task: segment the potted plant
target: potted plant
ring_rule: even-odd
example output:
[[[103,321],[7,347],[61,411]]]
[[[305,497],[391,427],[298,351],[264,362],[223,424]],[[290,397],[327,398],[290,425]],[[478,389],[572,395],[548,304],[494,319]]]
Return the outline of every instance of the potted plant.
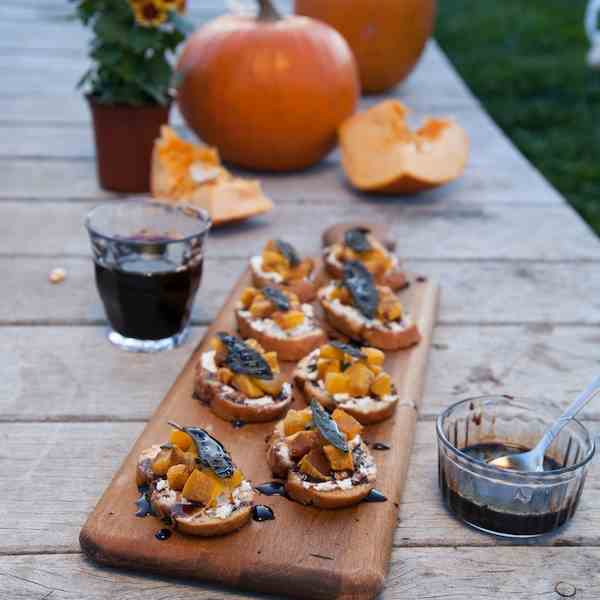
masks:
[[[77,87],[84,89],[92,114],[95,136],[98,179],[103,188],[114,191],[132,193],[148,192],[149,188],[151,157],[154,140],[159,137],[161,125],[167,123],[173,95],[173,71],[172,62],[176,49],[190,31],[190,26],[182,16],[185,9],[185,0],[72,0],[76,5],[77,17],[92,30],[93,36],[90,42],[90,57],[94,63],[81,79]]]

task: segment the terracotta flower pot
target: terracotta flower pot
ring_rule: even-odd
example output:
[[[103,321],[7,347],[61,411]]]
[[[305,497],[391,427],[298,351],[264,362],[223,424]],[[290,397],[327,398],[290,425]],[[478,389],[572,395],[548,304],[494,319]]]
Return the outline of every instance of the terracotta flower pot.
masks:
[[[152,150],[155,139],[160,136],[160,126],[168,122],[170,106],[153,105],[137,107],[122,105],[107,105],[97,103],[91,96],[87,97],[93,117],[95,137],[98,180],[101,187],[107,190],[126,193],[139,193],[148,192],[150,188],[150,174]]]

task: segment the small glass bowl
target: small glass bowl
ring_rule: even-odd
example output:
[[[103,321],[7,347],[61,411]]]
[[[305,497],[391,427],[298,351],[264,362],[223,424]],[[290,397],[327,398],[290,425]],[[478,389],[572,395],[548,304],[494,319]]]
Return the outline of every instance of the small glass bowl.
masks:
[[[202,277],[205,240],[211,225],[209,214],[202,209],[185,205],[172,206],[141,199],[125,199],[96,207],[88,215],[85,222],[90,238],[94,261],[96,282],[111,328],[107,337],[112,343],[126,350],[142,352],[153,352],[174,348],[183,342],[188,334],[192,308]]]
[[[553,470],[534,472],[510,471],[488,465],[485,461],[507,453],[504,445],[514,452],[531,449],[560,414],[560,410],[545,405],[535,400],[508,396],[483,396],[457,402],[442,413],[437,420],[439,483],[443,499],[450,511],[467,524],[485,532],[505,537],[520,538],[534,537],[551,532],[569,521],[575,512],[583,489],[589,464],[595,452],[594,440],[582,424],[574,419],[566,425],[546,453],[546,459],[551,462]]]

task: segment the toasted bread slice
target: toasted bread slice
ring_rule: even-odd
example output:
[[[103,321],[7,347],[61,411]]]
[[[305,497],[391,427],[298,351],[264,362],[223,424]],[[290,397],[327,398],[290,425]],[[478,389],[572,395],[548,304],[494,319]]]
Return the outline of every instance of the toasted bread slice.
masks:
[[[232,512],[224,517],[218,517],[214,515],[214,511],[201,506],[196,507],[192,504],[186,502],[181,493],[170,488],[167,482],[163,480],[161,490],[156,489],[155,483],[150,496],[150,502],[154,513],[161,519],[169,519],[176,530],[189,535],[204,537],[211,537],[224,535],[236,531],[249,522],[251,516],[253,492],[251,486],[245,495],[245,500],[238,506],[232,506]],[[188,509],[183,512],[182,507]]]
[[[298,433],[286,437],[284,430],[284,420],[276,424],[273,432],[267,441],[267,461],[274,476],[285,479],[286,492],[289,497],[305,505],[311,505],[325,509],[336,509],[351,506],[358,503],[367,496],[375,484],[376,468],[371,455],[367,447],[357,435],[355,442],[353,453],[358,451],[362,455],[364,472],[361,476],[362,480],[354,481],[354,473],[345,479],[344,485],[340,483],[333,477],[321,482],[311,481],[298,470],[297,465],[299,457],[294,455],[294,440]],[[305,446],[304,451],[309,451],[310,446]]]
[[[204,429],[197,427],[183,427],[171,422],[174,428],[167,444],[154,445],[141,452],[136,467],[136,482],[139,487],[143,486],[154,516],[169,521],[174,528],[187,534],[206,537],[226,534],[238,529],[249,521],[254,493],[253,489],[222,444]]]
[[[387,286],[394,290],[402,289],[408,286],[409,282],[405,272],[404,273],[397,265],[384,273],[373,275],[377,284]],[[341,279],[343,275],[343,267],[332,255],[326,247],[324,254],[324,261],[325,268],[329,276],[334,279]]]
[[[298,335],[287,335],[281,330],[277,328],[270,331],[264,327],[265,321],[273,322],[269,320],[260,320],[252,319],[246,312],[238,309],[235,313],[240,335],[244,338],[252,338],[258,341],[262,347],[269,351],[277,352],[279,359],[286,361],[296,361],[309,353],[328,339],[325,333],[313,320],[314,328]]]
[[[274,287],[286,291],[292,292],[296,294],[301,302],[310,302],[315,299],[318,289],[318,285],[312,277],[305,278],[287,281],[283,281],[280,275],[274,272],[266,272],[261,269],[261,256],[253,256],[250,261],[250,266],[253,284],[256,288],[261,289],[268,287]]]
[[[296,394],[309,406],[313,399],[320,403],[328,412],[333,412],[336,408],[340,408],[353,417],[363,425],[369,425],[378,423],[390,417],[394,412],[399,399],[397,394],[393,393],[388,397],[380,398],[373,396],[356,399],[351,397],[337,397],[329,393],[320,385],[316,379],[311,379],[311,374],[316,372],[311,367],[311,363],[315,365],[318,351],[315,351],[299,362],[293,374],[293,381]]]
[[[196,370],[195,391],[200,401],[208,405],[215,414],[226,421],[265,422],[278,419],[286,412],[292,402],[293,398],[290,384],[285,383],[279,398],[273,398],[265,394],[264,399],[251,399],[232,387],[224,384],[217,379],[214,371],[206,369],[200,361]],[[262,404],[257,400],[263,400]]]
[[[407,286],[408,282],[406,275],[401,268],[398,259],[377,239],[372,230],[366,227],[358,226],[344,231],[342,240],[325,247],[323,251],[323,259],[326,271],[333,279],[342,279],[345,262],[351,260],[361,262],[372,274],[376,284],[387,286],[393,290],[397,290]]]
[[[395,322],[388,326],[378,319],[369,320],[365,317],[354,307],[340,305],[338,301],[333,302],[328,298],[331,290],[331,285],[319,290],[318,297],[328,323],[335,329],[350,338],[383,350],[397,350],[407,348],[416,344],[421,340],[420,332],[409,315],[404,315],[401,322]]]
[[[311,487],[305,487],[303,482],[298,473],[291,471],[286,482],[286,491],[289,496],[295,500],[303,504],[325,509],[336,509],[348,507],[359,503],[367,496],[374,486],[374,482],[355,485],[351,488],[347,490],[328,490],[324,491]]]
[[[160,138],[155,142],[152,159],[151,180],[151,193],[159,202],[192,204],[208,211],[214,225],[218,225],[241,220],[270,211],[273,207],[272,201],[264,195],[260,183],[256,180],[250,180],[234,177],[221,165],[217,151],[211,148],[200,147],[178,137],[170,127],[163,126]]]

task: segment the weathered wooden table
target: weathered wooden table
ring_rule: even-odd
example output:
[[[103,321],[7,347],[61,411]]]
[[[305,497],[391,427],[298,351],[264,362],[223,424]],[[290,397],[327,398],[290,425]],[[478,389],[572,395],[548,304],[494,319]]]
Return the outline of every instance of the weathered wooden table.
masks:
[[[545,401],[563,404],[600,369],[600,244],[587,227],[498,130],[432,42],[417,72],[396,92],[417,114],[452,114],[467,128],[472,141],[472,156],[465,177],[448,187],[411,199],[374,199],[355,195],[344,184],[336,153],[310,173],[262,178],[277,207],[271,216],[211,235],[205,280],[194,317],[194,339],[174,352],[151,356],[123,354],[105,340],[105,321],[96,291],[82,218],[93,205],[110,196],[97,189],[89,114],[74,86],[86,64],[86,32],[65,17],[71,7],[63,0],[3,0],[0,10],[0,376],[0,474],[4,491],[0,503],[0,598],[12,599],[139,599],[244,598],[250,596],[216,588],[98,568],[83,557],[77,541],[79,529],[154,408],[165,393],[245,263],[246,257],[276,232],[309,253],[318,250],[318,227],[355,216],[393,224],[399,250],[412,269],[440,278],[443,298],[408,482],[402,502],[384,598],[600,598],[600,471],[593,466],[578,513],[571,524],[558,534],[533,543],[506,543],[465,528],[445,511],[437,491],[434,416],[457,398],[494,391],[543,396]],[[198,0],[191,14],[197,23],[222,9],[218,0]],[[67,268],[67,281],[52,287],[46,277],[53,267]],[[593,431],[600,412],[597,402],[584,415]]]

